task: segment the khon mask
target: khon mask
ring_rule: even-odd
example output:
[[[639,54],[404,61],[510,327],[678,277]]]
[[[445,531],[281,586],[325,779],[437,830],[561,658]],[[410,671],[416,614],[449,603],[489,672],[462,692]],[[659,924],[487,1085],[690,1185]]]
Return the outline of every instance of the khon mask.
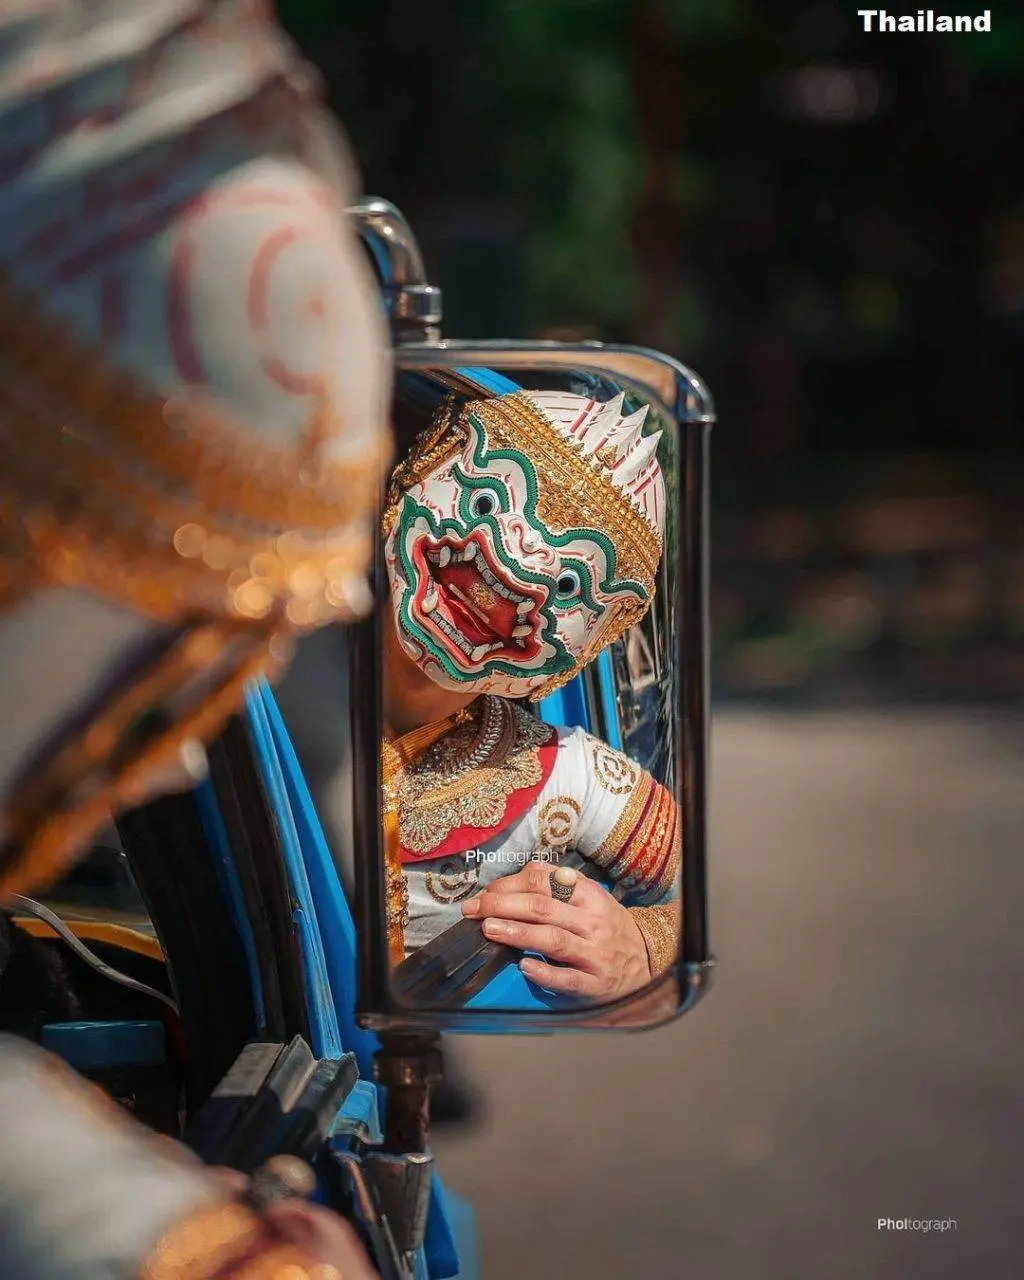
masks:
[[[521,391],[460,405],[450,399],[394,474],[384,519],[387,568],[396,629],[404,650],[434,682],[450,690],[539,698],[564,683],[626,629],[644,617],[653,597],[665,530],[665,485],[658,459],[660,432],[644,435],[646,407],[626,416],[621,394],[606,403],[559,391]]]

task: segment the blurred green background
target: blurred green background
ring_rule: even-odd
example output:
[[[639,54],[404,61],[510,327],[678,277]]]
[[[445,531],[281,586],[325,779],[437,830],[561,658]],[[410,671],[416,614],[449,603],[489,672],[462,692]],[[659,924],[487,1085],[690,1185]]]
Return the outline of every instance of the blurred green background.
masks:
[[[853,6],[826,0],[551,0],[438,0],[414,6],[394,0],[282,0],[280,15],[327,80],[332,103],[349,129],[369,191],[397,202],[413,223],[445,300],[449,336],[582,336],[656,346],[690,363],[713,387],[721,415],[714,448],[716,694],[816,699],[942,696],[1006,700],[1024,685],[1024,544],[1020,521],[1024,398],[1024,8],[994,6],[991,33],[949,37],[864,35]]]

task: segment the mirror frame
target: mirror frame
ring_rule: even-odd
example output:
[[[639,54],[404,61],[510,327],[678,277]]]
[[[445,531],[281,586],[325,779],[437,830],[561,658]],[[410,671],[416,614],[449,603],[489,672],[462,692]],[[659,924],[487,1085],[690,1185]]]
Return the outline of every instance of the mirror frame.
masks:
[[[395,366],[401,372],[453,366],[563,371],[570,367],[622,378],[659,401],[678,423],[683,510],[673,551],[678,558],[682,588],[674,605],[679,698],[675,748],[683,814],[682,939],[676,965],[642,989],[611,1003],[558,1012],[455,1009],[419,1010],[400,1003],[393,994],[387,957],[383,855],[380,818],[380,744],[383,728],[382,713],[381,624],[387,584],[382,541],[378,536],[374,583],[377,604],[370,617],[354,629],[350,651],[354,829],[356,833],[355,889],[358,959],[357,1017],[361,1025],[376,1030],[445,1030],[534,1034],[566,1029],[657,1026],[689,1012],[708,988],[714,960],[708,946],[706,873],[709,719],[709,436],[716,417],[710,393],[699,376],[669,356],[639,347],[578,343],[450,340],[396,345]]]

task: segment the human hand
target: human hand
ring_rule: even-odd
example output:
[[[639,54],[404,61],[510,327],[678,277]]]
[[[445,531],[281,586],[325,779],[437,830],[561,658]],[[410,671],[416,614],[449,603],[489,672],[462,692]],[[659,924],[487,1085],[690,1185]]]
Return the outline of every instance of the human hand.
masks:
[[[557,901],[551,893],[551,866],[533,861],[518,872],[498,880],[462,904],[464,916],[481,920],[484,935],[493,941],[540,953],[556,964],[524,956],[519,966],[529,980],[552,990],[604,1002],[624,996],[647,984],[652,977],[645,942],[629,911],[599,884],[577,873],[569,902]]]
[[[310,1202],[297,1194],[266,1203],[262,1208],[260,1216],[280,1240],[302,1251],[312,1261],[324,1269],[322,1280],[380,1280],[353,1227],[337,1213],[320,1205]],[[236,1196],[247,1198],[253,1180],[231,1168],[217,1167],[214,1171],[219,1181]]]
[[[317,1263],[335,1269],[338,1280],[380,1280],[379,1274],[371,1262],[353,1227],[337,1213],[320,1205],[296,1198],[274,1202],[264,1210],[263,1217],[281,1239],[301,1250]],[[329,1280],[326,1272],[323,1280]]]

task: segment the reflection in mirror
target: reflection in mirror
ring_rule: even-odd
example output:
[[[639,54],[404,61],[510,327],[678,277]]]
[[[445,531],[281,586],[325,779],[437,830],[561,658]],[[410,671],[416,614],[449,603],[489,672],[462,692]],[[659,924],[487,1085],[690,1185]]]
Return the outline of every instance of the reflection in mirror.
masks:
[[[674,519],[678,510],[678,425],[664,407],[630,386],[580,372],[515,370],[514,381],[491,369],[405,371],[399,378],[395,413],[400,452],[382,515],[389,594],[384,617],[382,795],[388,935],[393,991],[405,1004],[436,1008],[565,1009],[609,1002],[643,988],[675,962],[680,936],[681,830],[675,753],[677,693],[670,655],[676,574]]]

